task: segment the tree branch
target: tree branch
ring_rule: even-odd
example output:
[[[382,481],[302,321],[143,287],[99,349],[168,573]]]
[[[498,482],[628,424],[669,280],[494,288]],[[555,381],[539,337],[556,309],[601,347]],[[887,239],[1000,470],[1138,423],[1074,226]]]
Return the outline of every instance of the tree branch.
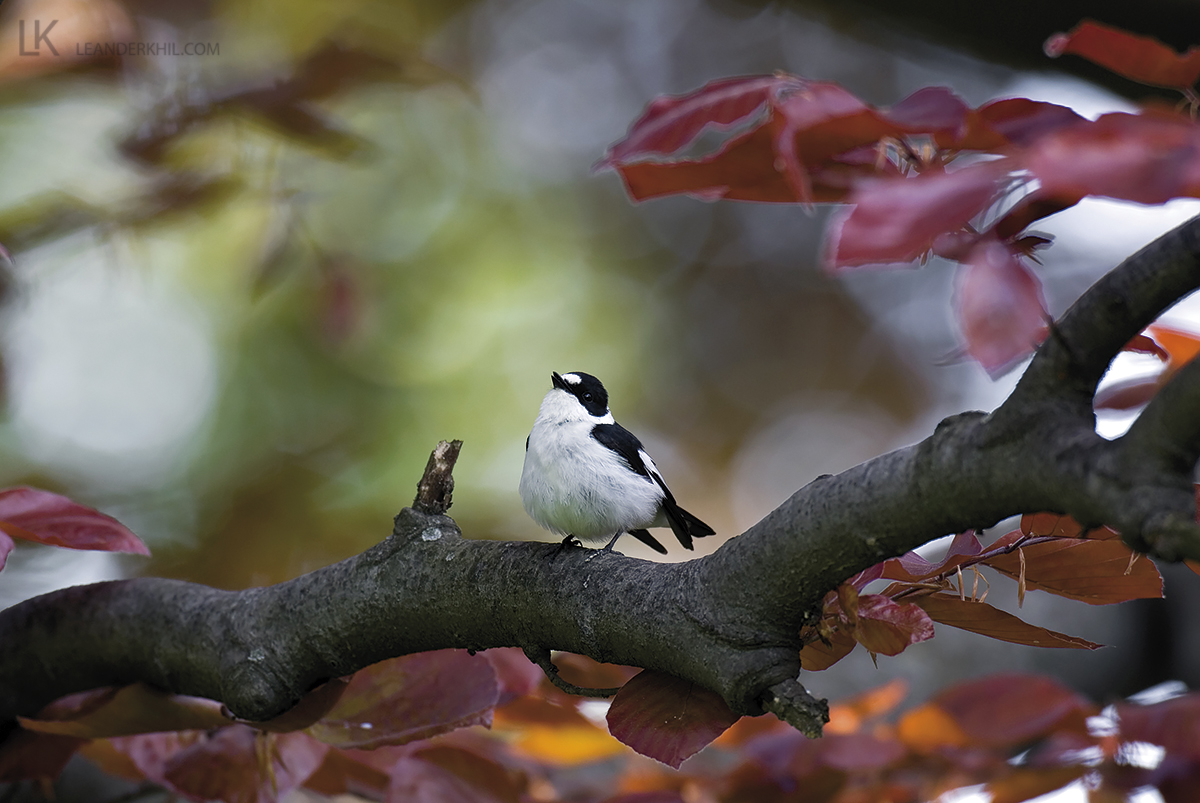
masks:
[[[994,414],[966,413],[944,420],[924,442],[876,458],[839,475],[820,477],[710,556],[679,564],[656,564],[600,550],[564,549],[555,543],[467,541],[448,517],[454,444],[438,445],[414,507],[398,514],[392,536],[360,555],[275,586],[227,592],[178,581],[144,578],[69,588],[27,601],[0,613],[0,724],[30,714],[61,695],[94,687],[142,681],[165,690],[218,699],[241,719],[266,721],[285,711],[317,684],[393,656],[441,648],[519,646],[535,657],[552,648],[669,673],[718,692],[737,714],[775,713],[807,733],[817,733],[828,712],[797,683],[801,627],[828,591],[853,573],[948,533],[987,526],[1009,515],[1042,511],[1070,514],[1085,526],[1112,525],[1131,543],[1168,559],[1200,556],[1191,484],[1196,452],[1200,368],[1183,368],[1127,436],[1111,443],[1095,434],[1090,395],[1115,354],[1168,304],[1200,284],[1200,220],[1192,220],[1130,258],[1085,294],[1060,321],[1010,398]]]

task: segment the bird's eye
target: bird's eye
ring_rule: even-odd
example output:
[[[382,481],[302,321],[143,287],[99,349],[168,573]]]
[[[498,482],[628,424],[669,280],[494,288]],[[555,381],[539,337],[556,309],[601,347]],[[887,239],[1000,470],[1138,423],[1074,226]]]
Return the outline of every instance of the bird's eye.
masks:
[[[583,395],[583,400],[586,402],[592,402],[594,397],[592,393],[588,392]]]

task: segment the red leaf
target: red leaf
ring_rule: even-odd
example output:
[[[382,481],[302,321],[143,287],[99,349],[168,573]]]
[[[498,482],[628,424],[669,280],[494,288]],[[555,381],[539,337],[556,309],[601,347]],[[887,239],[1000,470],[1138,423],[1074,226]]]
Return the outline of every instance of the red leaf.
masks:
[[[809,671],[820,671],[828,668],[838,662],[852,651],[858,642],[850,634],[839,631],[830,636],[830,646],[818,641],[805,645],[800,652],[800,658],[802,669]]]
[[[1080,123],[1048,133],[1033,143],[1024,158],[1028,169],[1040,181],[1042,194],[1073,199],[1085,195],[1102,196],[1148,204],[1160,204],[1176,197],[1200,195],[1200,127],[1187,118],[1164,112],[1145,111],[1139,114],[1109,113],[1092,122]]]
[[[413,757],[439,768],[470,785],[476,792],[476,800],[495,800],[501,803],[519,803],[524,786],[517,773],[475,752],[458,747],[439,745],[417,751]],[[393,781],[399,774],[394,772]],[[406,801],[413,798],[401,797]]]
[[[663,163],[642,162],[616,165],[630,195],[636,202],[672,194],[689,194],[704,200],[722,199],[767,202],[795,203],[801,200],[784,176],[776,167],[773,150],[780,121],[774,116],[768,122],[727,142],[717,153],[701,159]],[[814,186],[814,201],[839,200],[845,196],[845,190],[835,197],[818,197]]]
[[[1047,55],[1057,57],[1068,53],[1080,56],[1125,77],[1144,84],[1186,90],[1192,87],[1200,75],[1200,48],[1193,46],[1183,56],[1156,39],[1138,35],[1091,20],[1084,20],[1067,34],[1055,34],[1046,41],[1044,48]]]
[[[907,752],[903,744],[891,738],[885,738],[866,733],[854,733],[850,734],[828,734],[818,742],[821,763],[831,768],[851,773],[863,773],[882,769],[904,758]]]
[[[891,656],[899,654],[908,646],[934,637],[934,626],[928,615],[918,606],[910,603],[898,603],[888,597],[876,593],[859,596],[858,605],[858,619],[855,634],[856,640],[872,652]]]
[[[914,602],[922,608],[934,621],[1010,643],[1049,648],[1099,649],[1102,645],[1030,624],[1013,615],[982,602],[961,599],[956,595],[939,593],[915,598]]]
[[[1009,747],[1038,737],[1058,726],[1069,717],[1084,717],[1092,708],[1082,697],[1049,678],[1023,674],[1002,674],[959,684],[935,695],[929,703],[950,717],[971,743],[989,747]]]
[[[856,177],[895,173],[894,165],[856,157],[849,152],[877,143],[882,137],[899,135],[903,129],[837,84],[780,76],[739,79],[714,85],[716,105],[710,107],[706,89],[682,98],[669,98],[661,111],[653,108],[636,123],[628,138],[615,146],[601,166],[616,166],[632,198],[639,200],[670,194],[684,193],[708,200],[719,199],[803,203],[843,200]],[[699,159],[681,159],[667,163],[635,162],[635,156],[670,153],[690,141],[707,125],[715,121],[723,128],[745,118],[765,101],[767,111],[764,120],[750,130],[727,141],[717,152]],[[726,109],[721,105],[724,94],[726,100],[739,99]]]
[[[799,90],[782,97],[774,104],[784,121],[776,136],[773,162],[785,177],[801,202],[808,203],[815,201],[808,174],[809,168],[817,166],[834,156],[900,133],[899,127],[889,121],[877,111],[837,84],[830,82],[808,82]]]
[[[883,562],[882,577],[909,583],[921,581],[944,573],[980,554],[983,549],[973,529],[955,535],[944,559],[936,564],[930,563],[915,552],[910,552],[903,555]]]
[[[1165,747],[1170,755],[1193,760],[1200,759],[1200,695],[1192,693],[1180,697],[1149,705],[1119,704],[1116,708],[1122,741],[1138,741],[1147,742]]]
[[[989,232],[1000,241],[1009,241],[1018,235],[1034,222],[1064,210],[1078,203],[1080,197],[1070,197],[1048,196],[1040,191],[1035,191],[1024,197],[990,228]]]
[[[1157,343],[1150,337],[1144,334],[1137,334],[1121,350],[1126,351],[1148,354],[1156,357],[1165,362],[1169,361],[1170,355]]]
[[[644,670],[628,682],[613,699],[607,717],[610,734],[639,753],[655,759],[677,769],[683,761],[714,740],[738,719],[720,696],[691,682],[649,670]]]
[[[1083,528],[1072,517],[1054,513],[1023,514],[1020,523],[1020,532],[1025,535],[1042,536],[1067,537],[1072,538],[1083,537]]]
[[[502,705],[514,699],[534,692],[542,682],[544,674],[538,666],[532,663],[520,648],[492,648],[483,653],[495,672],[499,689],[499,695],[496,705]]]
[[[826,264],[832,268],[854,267],[871,264],[910,262],[927,254],[939,236],[961,230],[969,221],[987,208],[999,192],[1000,171],[992,162],[951,172],[931,171],[914,177],[864,182],[855,190],[851,199],[853,207],[835,218],[829,229],[826,240]]]
[[[322,763],[329,748],[301,733],[266,735],[240,724],[211,731],[186,731],[113,738],[109,744],[127,756],[145,777],[192,801],[222,800],[231,803],[267,803],[300,786]],[[270,755],[270,768],[261,767],[261,755]]]
[[[5,567],[7,557],[14,547],[14,543],[10,537],[2,531],[0,531],[0,571]]]
[[[1107,604],[1137,599],[1162,597],[1162,578],[1152,561],[1143,555],[1131,564],[1132,551],[1117,539],[1098,540],[1070,538],[1040,543],[1023,547],[1026,565],[1024,575],[1027,587],[1094,604]],[[1020,559],[1015,551],[987,559],[984,563],[1013,578],[1020,577]]]
[[[1007,98],[989,102],[978,108],[970,120],[971,130],[966,139],[959,147],[980,150],[995,150],[1010,144],[1023,147],[1054,130],[1087,120],[1070,108],[1051,103],[1023,98]]]
[[[127,552],[149,555],[149,550],[140,539],[116,520],[91,508],[78,504],[63,496],[46,491],[27,487],[16,487],[0,490],[0,529],[8,535],[45,544],[76,549]]]
[[[1162,384],[1162,376],[1158,376],[1137,378],[1114,383],[1095,393],[1093,405],[1095,410],[1109,409],[1114,410],[1128,410],[1140,407],[1148,403],[1158,391]]]
[[[171,757],[164,766],[163,779],[172,790],[198,801],[216,800],[267,803],[283,797],[288,792],[299,787],[321,764],[329,748],[301,733],[265,735],[248,728],[235,726],[219,730]],[[269,739],[269,749],[260,752],[255,746],[255,739]],[[270,768],[264,774],[259,755],[269,755]]]
[[[329,713],[305,732],[334,747],[368,749],[387,744],[401,744],[474,724],[490,725],[492,712],[499,698],[496,675],[489,660],[480,655],[471,655],[464,650],[442,650],[404,656],[375,664],[355,674],[338,702]]]
[[[939,142],[954,143],[960,141],[966,132],[968,116],[971,110],[961,98],[949,88],[933,86],[920,89],[906,97],[886,111],[886,117],[910,133],[934,135]]]
[[[974,249],[969,260],[960,269],[956,290],[955,309],[969,352],[993,378],[1000,376],[1033,351],[1045,335],[1047,314],[1039,280],[1003,244],[985,241]]]
[[[713,81],[698,90],[680,96],[660,96],[650,103],[641,117],[635,121],[624,138],[611,146],[597,168],[620,166],[653,155],[667,155],[687,146],[707,127],[723,130],[738,124],[762,109],[769,99],[786,90],[803,86],[804,80],[777,73],[769,76],[745,76]]]

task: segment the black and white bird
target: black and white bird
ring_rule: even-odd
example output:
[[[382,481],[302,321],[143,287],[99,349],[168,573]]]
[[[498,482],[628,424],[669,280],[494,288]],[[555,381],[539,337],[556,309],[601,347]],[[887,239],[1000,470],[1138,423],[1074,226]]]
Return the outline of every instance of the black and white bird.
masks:
[[[563,374],[552,373],[552,388],[544,398],[526,445],[526,454],[519,489],[525,510],[541,526],[564,537],[564,544],[580,541],[598,542],[608,540],[605,550],[611,550],[621,534],[628,533],[662,554],[668,551],[645,528],[669,526],[685,549],[693,550],[693,538],[715,534],[713,529],[678,505],[655,464],[637,437],[616,423],[608,407],[608,394],[599,379],[582,371]]]

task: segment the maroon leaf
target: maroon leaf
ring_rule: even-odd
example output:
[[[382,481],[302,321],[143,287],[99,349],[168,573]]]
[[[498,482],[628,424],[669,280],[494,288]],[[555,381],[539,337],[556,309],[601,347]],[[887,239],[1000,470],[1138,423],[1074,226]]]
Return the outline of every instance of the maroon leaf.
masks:
[[[480,787],[436,764],[416,758],[401,757],[391,766],[390,780],[384,803],[508,803],[511,798],[485,787]]]
[[[933,86],[920,89],[906,97],[886,111],[887,118],[911,133],[934,135],[941,142],[955,143],[961,140],[966,131],[968,116],[971,111],[965,102],[949,88]]]
[[[1103,646],[1086,640],[1053,631],[1027,623],[1019,618],[983,602],[960,599],[957,595],[939,593],[915,598],[914,602],[922,608],[934,621],[1010,643],[1050,648],[1097,649]]]
[[[1174,114],[1147,110],[1139,114],[1109,113],[1092,122],[1076,124],[1046,134],[1033,143],[1025,157],[1025,164],[1041,184],[1041,192],[1049,197],[1076,198],[1086,195],[1102,196],[1148,204],[1161,204],[1173,198],[1200,195],[1200,126],[1189,119]]]
[[[722,130],[738,124],[762,109],[769,99],[782,91],[801,87],[805,81],[791,76],[778,74],[767,76],[746,76],[714,81],[693,92],[678,96],[661,96],[650,103],[641,117],[635,121],[624,138],[611,146],[597,168],[614,167],[650,156],[671,154],[691,143],[707,126]]]
[[[898,603],[888,597],[877,594],[868,594],[858,597],[857,624],[855,631],[855,639],[872,652],[891,656],[901,653],[907,646],[932,638],[934,634],[933,624],[928,615],[919,606],[909,603]]]
[[[1057,57],[1066,54],[1078,55],[1118,74],[1144,84],[1186,90],[1190,89],[1200,76],[1200,47],[1192,46],[1186,54],[1181,55],[1157,39],[1141,36],[1091,20],[1084,20],[1067,34],[1055,34],[1046,41],[1044,49],[1048,56]]]
[[[990,228],[989,232],[1001,241],[1008,241],[1016,237],[1034,222],[1064,210],[1078,203],[1079,197],[1048,196],[1038,190],[1024,197]]]
[[[1065,538],[1022,547],[1025,560],[1024,580],[1027,587],[1094,604],[1109,604],[1134,599],[1162,597],[1162,578],[1153,562],[1144,555],[1132,561],[1134,553],[1118,539],[1101,540],[1074,538]],[[1020,558],[1015,551],[986,559],[984,563],[1013,578],[1021,577]]]
[[[494,800],[504,803],[520,803],[524,785],[519,774],[476,752],[458,747],[439,745],[419,750],[413,757],[436,767],[469,785],[476,793],[475,800],[487,801]],[[392,772],[393,783],[404,773]],[[401,797],[400,800],[412,800],[412,797]]]
[[[907,752],[904,746],[893,738],[885,738],[865,733],[828,734],[819,741],[819,762],[825,766],[850,773],[863,773],[884,768],[904,758]]]
[[[1138,334],[1133,337],[1121,350],[1152,355],[1164,362],[1170,361],[1170,354],[1150,337],[1144,334]]]
[[[1006,747],[1022,743],[1047,733],[1069,717],[1076,717],[1083,728],[1082,718],[1090,712],[1091,706],[1075,692],[1046,677],[1016,673],[996,675],[960,684],[940,692],[931,699],[930,704],[947,713],[969,741],[982,746]]]
[[[725,199],[750,201],[795,203],[801,200],[775,164],[773,149],[781,122],[776,115],[763,125],[730,140],[716,153],[701,159],[663,163],[643,162],[616,165],[631,197],[637,201],[673,194],[687,194],[705,200]],[[847,194],[844,189],[834,197],[818,197],[814,186],[814,201],[839,200]]]
[[[1148,403],[1156,394],[1162,384],[1158,376],[1129,379],[1111,384],[1096,393],[1094,399],[1094,410],[1128,410],[1140,407]]]
[[[899,557],[882,562],[882,577],[909,583],[919,582],[944,573],[980,554],[983,549],[974,530],[969,530],[954,536],[944,559],[936,564],[929,562],[913,551]]]
[[[0,530],[8,535],[45,544],[76,549],[127,552],[149,555],[149,550],[140,539],[116,520],[91,508],[78,504],[63,496],[46,491],[27,487],[16,487],[0,490]],[[0,552],[6,552],[0,542]]]
[[[614,698],[607,715],[610,734],[636,751],[677,769],[683,761],[714,740],[738,719],[720,696],[691,682],[649,670],[644,670],[622,687]]]
[[[1180,697],[1149,705],[1121,704],[1117,706],[1117,714],[1122,741],[1136,741],[1147,742],[1165,747],[1170,754],[1195,760],[1200,759],[1200,695],[1191,693]]]
[[[14,542],[7,534],[0,530],[0,570],[2,570],[6,564],[7,557],[14,547]]]
[[[801,202],[808,203],[818,200],[813,193],[809,170],[839,154],[877,142],[882,138],[899,134],[901,130],[877,111],[837,84],[830,82],[808,82],[799,90],[782,97],[775,103],[776,110],[782,115],[783,123],[775,137],[773,162]]]
[[[492,712],[500,693],[495,672],[490,661],[482,655],[472,655],[463,650],[442,650],[404,656],[378,663],[356,673],[332,710],[305,732],[334,747],[367,749],[387,744],[401,744],[474,724],[490,725]]]
[[[117,751],[126,755],[145,777],[192,801],[222,800],[231,803],[267,803],[300,786],[322,763],[329,748],[302,733],[265,735],[241,724],[210,731],[186,731],[113,738],[109,741]],[[269,756],[269,767],[262,766],[261,756]]]
[[[856,178],[869,175],[894,175],[895,166],[855,152],[876,143],[883,137],[900,135],[904,129],[835,83],[810,81],[790,76],[738,79],[717,86],[711,99],[704,91],[680,98],[668,98],[660,111],[652,107],[635,126],[628,139],[617,144],[600,166],[616,166],[632,197],[639,200],[682,192],[706,200],[719,199],[803,203],[843,200]],[[765,102],[764,118],[749,130],[727,141],[717,152],[698,159],[680,159],[667,163],[633,161],[636,156],[669,153],[691,141],[709,123],[725,128],[745,118]],[[726,108],[722,99],[738,101]]]
[[[521,648],[493,648],[482,653],[491,664],[496,676],[499,689],[499,695],[496,705],[502,705],[516,698],[530,694],[537,689],[544,677],[542,670],[530,661]]]
[[[172,756],[163,766],[162,780],[171,790],[197,801],[221,800],[230,802],[265,803],[276,800],[301,785],[321,764],[328,747],[301,733],[266,735],[242,726],[231,726],[206,735],[197,742]],[[269,756],[270,769],[265,773],[259,755]],[[267,748],[260,750],[254,742],[269,739]]]
[[[1031,353],[1045,336],[1047,315],[1039,281],[1006,246],[996,242],[983,242],[972,251],[969,261],[960,268],[956,290],[955,307],[968,352],[993,378],[1001,375]]]
[[[1023,98],[1008,98],[989,102],[976,110],[971,119],[971,130],[966,139],[959,147],[980,150],[995,150],[1010,144],[1023,147],[1054,130],[1087,120],[1070,108],[1051,103]]]
[[[838,662],[852,651],[857,643],[853,635],[839,631],[831,635],[829,646],[818,640],[804,646],[800,652],[801,665],[804,670],[811,671],[820,671],[828,668]]]
[[[993,163],[984,163],[953,172],[929,171],[916,177],[864,182],[852,195],[853,208],[837,217],[830,227],[826,240],[826,262],[832,269],[873,264],[910,262],[926,255],[940,235],[961,230],[969,221],[987,208],[999,192],[1000,169]]]

